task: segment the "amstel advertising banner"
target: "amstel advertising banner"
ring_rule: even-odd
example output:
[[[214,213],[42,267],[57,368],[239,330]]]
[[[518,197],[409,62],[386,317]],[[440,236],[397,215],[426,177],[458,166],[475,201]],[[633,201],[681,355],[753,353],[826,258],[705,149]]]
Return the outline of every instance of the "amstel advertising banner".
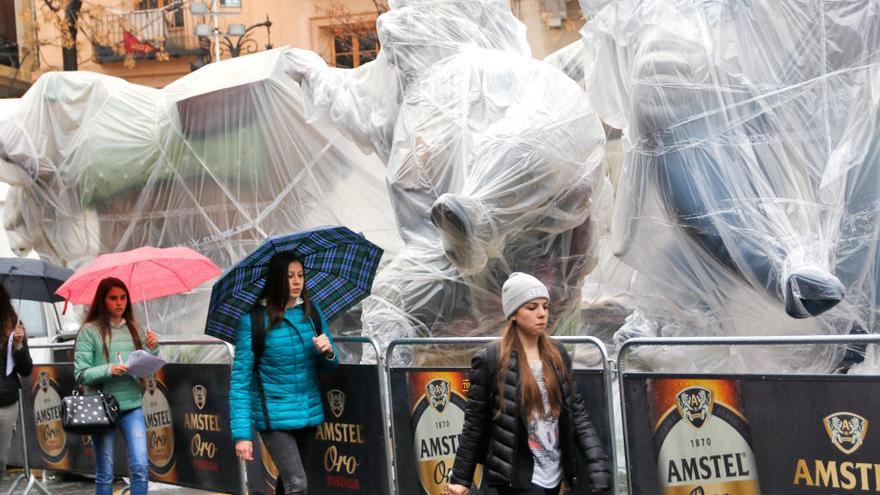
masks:
[[[376,494],[381,495],[391,493],[388,489],[385,442],[385,422],[382,415],[379,378],[376,365],[341,364],[334,373],[320,375],[321,394],[325,413],[325,422],[318,427],[306,453],[305,467],[308,475],[309,493],[328,495]],[[274,488],[278,470],[255,431],[255,460],[248,466],[249,491],[256,494],[275,494]]]
[[[69,435],[63,430],[61,420],[61,398],[70,394],[74,387],[73,365],[59,365],[57,366],[35,366],[30,377],[22,380],[22,388],[25,425],[29,442],[29,461],[32,466],[62,471],[87,472],[94,471],[94,454],[90,436]],[[17,448],[20,444],[19,440],[14,443]]]
[[[629,459],[634,495],[801,495],[837,495],[880,492],[880,437],[872,440],[880,431],[872,431],[871,424],[880,425],[880,380],[876,377],[832,376],[754,376],[663,375],[638,373],[624,375],[624,385]]]
[[[239,486],[238,464],[229,429],[229,409],[228,405],[229,369],[228,365],[212,364],[169,364],[157,375],[155,380],[146,380],[143,405],[148,435],[148,445],[151,479],[168,483],[206,490],[233,491]]]
[[[237,462],[229,433],[228,396],[228,366],[214,365],[169,364],[145,381],[143,404],[147,433],[151,480],[209,490],[231,490],[238,486]],[[27,432],[29,461],[33,467],[87,474],[94,473],[94,450],[91,437],[65,433],[61,425],[60,405],[62,397],[71,394],[75,384],[72,364],[35,366],[31,377],[23,380],[24,416]],[[116,434],[114,468],[118,475],[127,475],[126,450],[122,435]],[[17,435],[13,447],[14,454],[20,458],[21,440]]]
[[[402,494],[437,495],[448,495],[449,472],[454,464],[459,438],[463,428],[469,382],[467,376],[468,370],[443,368],[433,369],[416,368],[412,369],[399,368],[391,370],[391,393],[398,481],[398,492]],[[575,370],[575,378],[579,391],[585,397],[591,417],[606,446],[610,440],[610,432],[608,426],[603,375],[600,371]],[[474,483],[470,493],[475,494],[491,493],[483,479],[482,466],[478,466],[474,476]],[[588,486],[584,493],[589,493]]]
[[[33,467],[81,473],[94,473],[94,451],[90,435],[86,436],[66,433],[62,428],[60,410],[62,397],[70,394],[74,387],[73,368],[72,364],[67,365],[35,366],[30,377],[22,379],[23,417],[27,434],[29,463]],[[23,458],[19,428],[17,428],[11,445],[10,464],[20,465]],[[125,465],[114,466],[120,476],[128,470]],[[121,438],[116,438],[116,450],[121,452],[124,448]]]
[[[168,364],[161,371],[145,380],[143,407],[147,431],[151,480],[212,491],[229,492],[239,490],[238,464],[229,430],[228,390],[229,386],[229,365]],[[335,373],[321,376],[322,397],[325,401],[326,421],[316,431],[306,463],[311,494],[389,494],[379,380],[375,365],[341,365]],[[75,383],[72,364],[36,366],[31,377],[23,380],[24,416],[27,432],[29,461],[33,467],[87,474],[94,474],[94,451],[90,437],[65,433],[62,427],[60,412],[61,398],[72,393]],[[249,479],[252,493],[274,493],[274,482],[277,470],[255,433],[256,459],[250,463]],[[115,447],[117,476],[128,475],[123,437],[117,433]],[[22,459],[20,437],[16,434],[10,458],[13,462]]]

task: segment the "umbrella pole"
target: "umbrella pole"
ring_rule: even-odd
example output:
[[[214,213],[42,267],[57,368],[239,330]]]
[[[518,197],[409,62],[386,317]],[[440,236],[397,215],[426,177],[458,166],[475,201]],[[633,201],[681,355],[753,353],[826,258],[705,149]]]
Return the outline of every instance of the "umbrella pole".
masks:
[[[60,335],[63,334],[64,330],[63,328],[61,319],[56,306],[55,303],[50,302],[49,304],[52,306],[58,327],[58,334],[56,335]]]
[[[141,289],[141,298],[144,309],[145,317],[147,325],[147,331],[152,330],[150,322],[149,314],[146,303],[145,294],[142,281],[141,280],[139,284]]]
[[[58,332],[55,336],[63,334],[64,330],[62,324],[57,308],[54,302],[51,301],[51,297],[48,298],[50,299],[49,303],[52,307],[56,320],[58,327]],[[51,295],[48,284],[47,278],[44,276],[43,278],[47,293]]]
[[[146,321],[147,327],[147,331],[152,330],[150,322],[149,313],[147,309],[146,301],[142,301],[142,305],[143,304]]]
[[[20,283],[18,293],[16,315],[16,321],[13,327],[13,331],[15,330],[21,321],[20,318],[22,302],[22,298],[23,284]],[[9,276],[11,282],[13,278],[12,269],[10,269]]]
[[[24,290],[20,284],[18,291],[18,297],[16,298],[18,307],[15,311],[16,315],[16,321],[13,327],[13,331],[18,325],[20,321],[21,303],[22,305],[21,292]],[[14,277],[13,272],[15,268],[11,266],[8,272],[8,276],[9,284],[12,285],[14,284]]]

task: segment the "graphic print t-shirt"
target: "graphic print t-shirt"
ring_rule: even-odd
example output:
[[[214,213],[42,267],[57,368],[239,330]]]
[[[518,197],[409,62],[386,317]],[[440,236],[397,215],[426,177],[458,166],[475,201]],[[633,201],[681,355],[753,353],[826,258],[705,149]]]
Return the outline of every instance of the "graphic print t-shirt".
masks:
[[[562,478],[561,453],[559,442],[559,432],[558,417],[552,415],[546,383],[542,371],[542,362],[530,365],[540,390],[544,406],[544,415],[533,414],[528,425],[528,443],[534,459],[534,468],[531,483],[544,488],[554,488],[560,484]]]

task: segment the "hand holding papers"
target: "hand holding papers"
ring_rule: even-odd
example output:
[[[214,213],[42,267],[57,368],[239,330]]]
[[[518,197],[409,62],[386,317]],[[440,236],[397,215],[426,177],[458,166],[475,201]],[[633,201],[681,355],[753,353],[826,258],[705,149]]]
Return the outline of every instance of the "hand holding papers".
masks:
[[[143,350],[136,350],[128,356],[127,363],[128,369],[127,373],[138,378],[142,378],[154,373],[163,367],[167,362],[160,357],[155,356]]]

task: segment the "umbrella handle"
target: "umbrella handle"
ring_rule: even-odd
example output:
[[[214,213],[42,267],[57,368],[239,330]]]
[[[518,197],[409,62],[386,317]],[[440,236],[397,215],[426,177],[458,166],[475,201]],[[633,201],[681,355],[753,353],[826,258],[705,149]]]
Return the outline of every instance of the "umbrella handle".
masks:
[[[145,296],[145,292],[143,286],[142,280],[139,280],[139,283],[141,291],[141,299],[144,309],[145,317],[147,325],[147,331],[151,331],[151,326],[150,322],[149,313],[147,308]],[[145,334],[146,336],[146,331]]]
[[[146,301],[142,301],[142,302],[144,309],[145,316],[147,327],[147,331],[151,331],[151,325],[149,315],[149,313],[147,309]]]

